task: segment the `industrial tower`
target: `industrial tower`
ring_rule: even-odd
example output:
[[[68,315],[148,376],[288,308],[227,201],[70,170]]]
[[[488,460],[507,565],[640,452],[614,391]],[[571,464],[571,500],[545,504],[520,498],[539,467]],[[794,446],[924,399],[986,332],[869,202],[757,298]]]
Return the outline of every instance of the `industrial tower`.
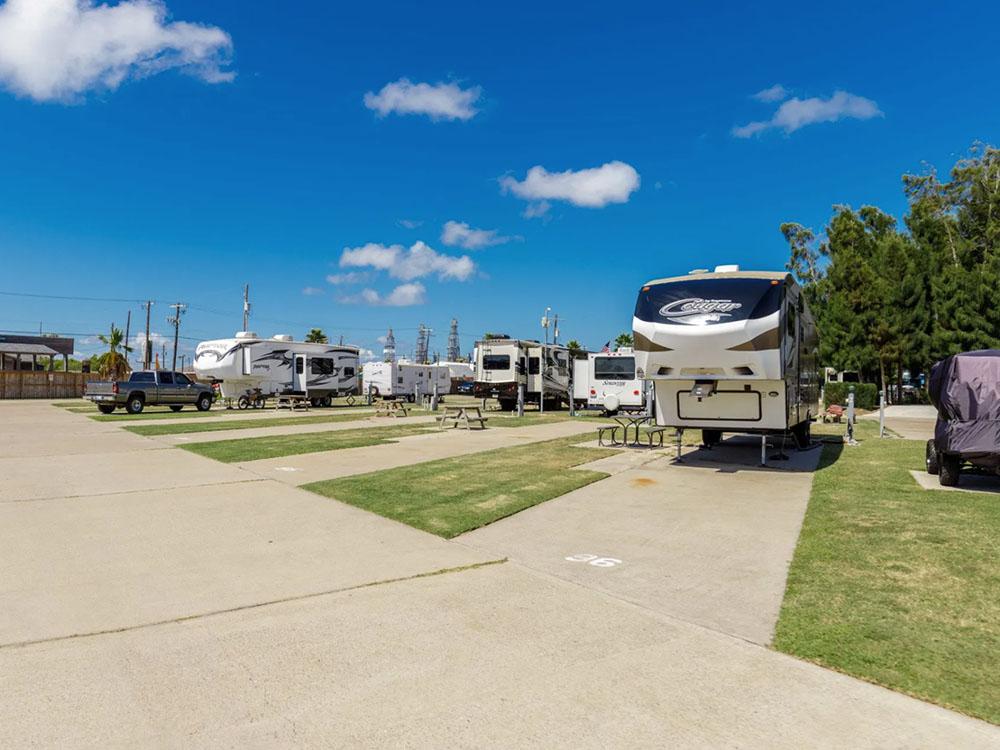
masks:
[[[459,360],[461,356],[458,329],[458,320],[453,318],[451,321],[447,345],[447,350],[446,357],[448,361],[454,362]]]
[[[429,341],[433,330],[421,323],[419,326],[414,359],[417,364],[425,364],[429,362]]]
[[[394,362],[396,358],[396,350],[394,334],[391,328],[389,328],[384,341],[383,356],[383,361],[388,362]]]

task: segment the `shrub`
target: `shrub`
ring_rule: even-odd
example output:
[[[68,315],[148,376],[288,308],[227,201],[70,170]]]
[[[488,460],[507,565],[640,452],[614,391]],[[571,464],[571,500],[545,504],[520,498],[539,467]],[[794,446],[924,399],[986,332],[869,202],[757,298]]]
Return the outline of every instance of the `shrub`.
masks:
[[[862,409],[870,410],[878,408],[878,385],[871,383],[845,383],[835,382],[824,384],[824,407],[833,404],[846,404],[851,385],[855,388],[855,407]]]

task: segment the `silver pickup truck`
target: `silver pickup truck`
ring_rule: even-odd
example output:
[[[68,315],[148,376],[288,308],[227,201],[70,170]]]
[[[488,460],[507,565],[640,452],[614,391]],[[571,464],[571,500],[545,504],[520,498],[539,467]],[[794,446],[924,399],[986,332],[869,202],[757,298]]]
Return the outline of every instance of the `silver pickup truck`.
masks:
[[[215,394],[210,386],[194,382],[182,373],[162,370],[133,372],[126,381],[92,382],[87,384],[84,398],[96,403],[102,413],[109,414],[121,406],[130,414],[140,414],[145,406],[165,405],[178,412],[186,405],[192,405],[201,411],[210,410]]]

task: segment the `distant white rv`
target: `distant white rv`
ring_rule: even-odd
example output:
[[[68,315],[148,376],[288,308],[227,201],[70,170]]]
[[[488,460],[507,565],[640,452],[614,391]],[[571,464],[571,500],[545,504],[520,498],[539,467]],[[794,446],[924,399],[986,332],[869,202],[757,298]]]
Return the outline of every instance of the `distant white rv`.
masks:
[[[450,361],[441,361],[436,364],[448,367],[451,384],[451,393],[458,393],[458,386],[463,383],[473,383],[475,379],[475,370],[474,365],[468,362]]]
[[[416,364],[401,360],[390,362],[366,362],[363,367],[363,388],[382,398],[405,398],[411,402],[422,396],[434,394],[436,385],[438,395],[443,396],[451,391],[451,380],[449,368],[442,364]]]
[[[575,360],[574,385],[574,398],[585,402],[587,406],[601,408],[610,413],[621,411],[642,411],[645,407],[645,382],[636,375],[636,358],[632,348],[621,348],[614,352],[590,353],[586,359]]]
[[[570,396],[570,361],[569,350],[564,346],[553,344],[546,345],[537,341],[502,338],[477,341],[475,356],[475,394],[479,397],[497,397],[501,410],[512,410],[517,404],[519,382],[525,382],[525,403],[539,403],[544,392],[545,407],[556,407],[562,403],[568,404]],[[548,367],[542,368],[543,349]]]
[[[258,389],[267,396],[288,392],[304,393],[317,406],[330,406],[333,397],[358,393],[359,350],[355,347],[295,341],[291,336],[277,335],[267,340],[251,332],[238,332],[234,338],[200,342],[196,349],[194,369],[200,379],[218,383],[223,398],[236,398],[250,390]]]
[[[808,444],[811,421],[818,412],[817,329],[801,289],[792,276],[785,272],[740,272],[737,266],[725,266],[713,272],[693,272],[689,275],[648,281],[639,292],[632,325],[638,377],[652,380],[655,391],[655,413],[658,426],[702,429],[706,446],[720,441],[723,432],[791,433],[800,445]]]

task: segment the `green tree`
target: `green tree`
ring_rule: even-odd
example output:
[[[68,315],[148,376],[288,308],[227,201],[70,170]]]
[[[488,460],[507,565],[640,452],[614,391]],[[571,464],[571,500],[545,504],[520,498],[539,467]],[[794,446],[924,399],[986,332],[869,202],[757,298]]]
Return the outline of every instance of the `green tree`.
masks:
[[[305,337],[305,342],[326,344],[329,343],[327,335],[319,328],[312,328]]]
[[[616,348],[633,347],[633,334],[630,332],[622,332],[615,338],[614,343]]]
[[[109,335],[100,334],[97,339],[108,346],[108,351],[98,356],[95,363],[97,371],[101,377],[111,380],[123,379],[130,371],[127,355],[131,348],[124,345],[124,332],[112,323]]]
[[[586,352],[582,344],[575,339],[571,339],[566,345],[572,358],[581,358],[586,356]]]

